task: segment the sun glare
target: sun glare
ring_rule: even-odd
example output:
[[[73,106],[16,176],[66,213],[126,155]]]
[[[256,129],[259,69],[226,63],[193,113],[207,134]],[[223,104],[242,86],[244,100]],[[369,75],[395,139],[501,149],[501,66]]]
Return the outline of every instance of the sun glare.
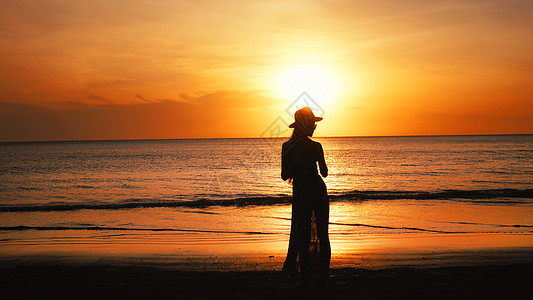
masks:
[[[294,100],[300,95],[305,92],[321,105],[326,105],[332,102],[338,95],[339,90],[338,85],[338,79],[334,72],[322,66],[316,65],[296,65],[284,69],[276,76],[275,85],[275,90],[278,96],[290,102]]]

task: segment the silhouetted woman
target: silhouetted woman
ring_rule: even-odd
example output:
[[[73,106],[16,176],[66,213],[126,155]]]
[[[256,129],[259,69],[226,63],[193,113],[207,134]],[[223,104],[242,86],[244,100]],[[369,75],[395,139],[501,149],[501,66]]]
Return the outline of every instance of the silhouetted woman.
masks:
[[[329,212],[329,201],[325,184],[317,170],[317,162],[320,170],[320,174],[325,178],[329,173],[325,162],[322,145],[310,139],[316,127],[315,122],[322,120],[321,116],[316,118],[310,108],[305,107],[295,112],[295,122],[288,127],[294,128],[291,138],[282,145],[282,168],[281,175],[282,179],[292,181],[293,191],[292,214],[290,238],[287,256],[283,268],[283,273],[289,277],[296,275],[299,266],[303,279],[303,283],[307,283],[313,271],[317,271],[322,277],[321,281],[325,282],[329,276],[329,270],[331,251],[328,234]]]

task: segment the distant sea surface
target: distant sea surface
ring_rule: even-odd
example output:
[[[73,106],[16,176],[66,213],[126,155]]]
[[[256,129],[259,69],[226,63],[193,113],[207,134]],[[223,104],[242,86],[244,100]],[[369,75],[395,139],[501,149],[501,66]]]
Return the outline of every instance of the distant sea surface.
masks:
[[[241,232],[243,221],[252,232],[288,233],[291,186],[280,178],[280,159],[281,145],[286,139],[258,139],[212,139],[54,142],[0,143],[0,227],[7,232],[35,229],[96,229],[106,227],[118,230],[144,229],[149,230],[222,231]],[[531,233],[533,224],[533,135],[496,135],[488,136],[360,137],[314,138],[323,145],[330,175],[325,179],[332,202],[332,222],[365,225],[365,226],[332,225],[332,233],[369,233],[398,231],[477,232],[508,232]],[[192,210],[199,213],[218,215],[210,218],[189,217]],[[246,219],[270,217],[276,222],[265,222],[260,219]],[[412,210],[401,212],[407,207],[416,207],[418,216]],[[493,207],[500,207],[499,212],[494,212]],[[368,207],[365,214],[361,207]]]

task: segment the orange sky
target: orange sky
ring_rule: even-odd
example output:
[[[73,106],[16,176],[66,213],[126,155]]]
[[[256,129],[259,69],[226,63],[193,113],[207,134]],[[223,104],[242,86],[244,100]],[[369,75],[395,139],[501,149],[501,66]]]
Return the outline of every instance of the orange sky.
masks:
[[[319,66],[336,88],[328,100],[309,93],[318,104],[324,117],[316,132],[318,136],[533,133],[533,3],[529,1],[276,1],[176,1],[96,0],[90,1],[0,0],[0,141],[36,140],[127,139],[224,137],[254,137],[274,135],[270,129],[291,121],[286,111],[295,97],[280,94],[279,83],[286,70],[301,65]],[[280,126],[282,136],[288,136],[287,128]]]

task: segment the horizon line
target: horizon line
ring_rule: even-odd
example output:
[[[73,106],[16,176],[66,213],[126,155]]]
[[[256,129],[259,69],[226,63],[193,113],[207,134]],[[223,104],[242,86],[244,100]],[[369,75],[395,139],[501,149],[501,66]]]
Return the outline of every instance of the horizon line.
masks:
[[[290,138],[285,136],[275,137],[264,137],[257,136],[253,137],[204,137],[182,138],[135,138],[113,139],[75,139],[53,140],[22,140],[0,141],[0,144],[9,143],[43,143],[66,142],[97,142],[139,141],[143,141],[188,140],[204,140],[227,139],[279,139]],[[533,135],[533,133],[499,133],[495,134],[417,134],[395,135],[350,135],[342,136],[344,135],[332,136],[314,136],[314,138],[351,138],[396,137],[441,137],[464,136],[508,136]]]

